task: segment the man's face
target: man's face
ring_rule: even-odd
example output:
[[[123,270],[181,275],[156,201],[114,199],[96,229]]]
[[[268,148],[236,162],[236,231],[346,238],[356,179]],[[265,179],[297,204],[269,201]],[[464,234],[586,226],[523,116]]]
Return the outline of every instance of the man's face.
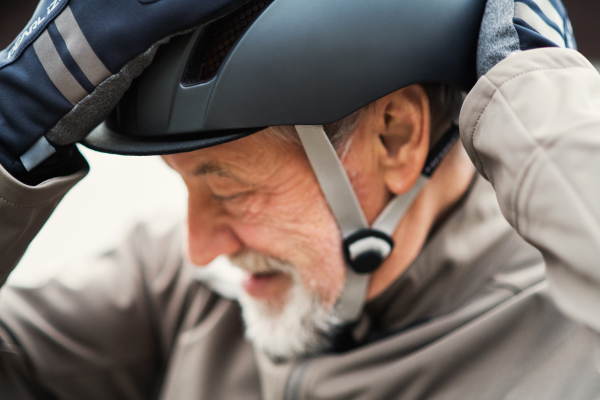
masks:
[[[332,307],[343,285],[344,271],[339,232],[301,147],[275,139],[261,132],[243,139],[211,148],[164,157],[167,163],[181,174],[189,190],[188,209],[188,248],[190,260],[198,265],[205,265],[221,254],[236,256],[251,251],[285,260],[295,266],[305,286],[319,295],[324,305]],[[288,274],[280,273],[266,275],[249,273],[244,284],[245,291],[254,298],[269,304],[274,308],[282,307],[293,280]]]
[[[333,307],[343,288],[345,271],[339,231],[302,148],[298,144],[285,142],[264,131],[240,140],[211,148],[164,157],[167,163],[181,174],[189,190],[188,213],[188,242],[189,256],[196,265],[205,265],[221,254],[228,255],[233,262],[247,272],[241,301],[251,338],[273,355],[284,358],[297,356],[309,351],[318,351],[320,338],[307,339],[310,343],[294,343],[289,345],[295,349],[268,349],[275,342],[281,343],[297,329],[310,328],[317,337],[335,325]],[[356,174],[350,174],[352,180],[360,180]],[[282,331],[278,333],[268,332],[277,329]]]

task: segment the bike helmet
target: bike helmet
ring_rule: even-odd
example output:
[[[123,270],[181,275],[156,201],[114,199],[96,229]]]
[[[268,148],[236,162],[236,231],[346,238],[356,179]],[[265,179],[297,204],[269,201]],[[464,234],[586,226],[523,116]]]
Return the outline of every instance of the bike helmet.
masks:
[[[175,37],[160,48],[152,64],[136,80],[107,120],[92,132],[83,143],[90,148],[104,152],[131,155],[152,155],[184,152],[216,145],[241,138],[270,126],[294,125],[341,231],[348,268],[345,288],[338,303],[338,315],[346,322],[355,321],[361,314],[370,275],[391,252],[394,243],[391,237],[403,215],[443,157],[459,136],[455,126],[433,146],[420,179],[410,192],[392,200],[374,224],[369,227],[343,168],[321,125],[338,121],[381,97],[412,84],[430,82],[452,84],[468,92],[476,82],[476,49],[485,0],[251,0],[240,8],[223,17],[184,35]]]

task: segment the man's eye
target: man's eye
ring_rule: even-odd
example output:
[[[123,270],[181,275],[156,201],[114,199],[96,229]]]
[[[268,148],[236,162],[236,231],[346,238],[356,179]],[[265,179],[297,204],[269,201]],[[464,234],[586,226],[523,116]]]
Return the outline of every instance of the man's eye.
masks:
[[[218,195],[213,193],[213,196],[218,200],[224,202],[231,202],[237,200],[243,199],[244,197],[248,195],[248,192],[242,192],[231,195]]]

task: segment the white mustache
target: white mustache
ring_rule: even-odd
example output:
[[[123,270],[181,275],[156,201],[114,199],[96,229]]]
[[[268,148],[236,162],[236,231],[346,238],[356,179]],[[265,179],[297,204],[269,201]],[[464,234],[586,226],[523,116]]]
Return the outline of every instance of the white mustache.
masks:
[[[298,270],[290,263],[281,259],[251,250],[245,250],[228,257],[231,263],[244,271],[254,274],[281,272],[296,275]]]

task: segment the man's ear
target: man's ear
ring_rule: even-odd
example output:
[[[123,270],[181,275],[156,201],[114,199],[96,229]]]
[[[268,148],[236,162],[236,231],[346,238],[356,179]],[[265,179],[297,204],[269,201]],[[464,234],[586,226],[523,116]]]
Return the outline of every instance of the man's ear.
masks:
[[[381,148],[380,155],[380,166],[382,170],[385,183],[389,191],[396,195],[408,192],[416,182],[424,166],[429,149],[430,129],[430,120],[429,101],[424,88],[420,85],[411,85],[388,95],[378,100],[374,110],[378,128],[378,144]]]

